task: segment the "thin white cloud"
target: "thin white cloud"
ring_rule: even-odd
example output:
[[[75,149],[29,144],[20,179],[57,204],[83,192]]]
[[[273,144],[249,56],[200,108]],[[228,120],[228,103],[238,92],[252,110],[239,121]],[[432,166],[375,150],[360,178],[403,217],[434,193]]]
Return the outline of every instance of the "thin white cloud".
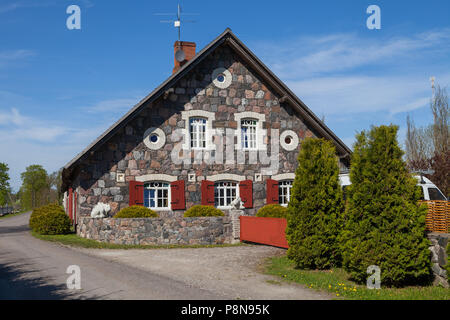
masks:
[[[3,113],[0,109],[0,125],[2,125],[13,124],[18,126],[23,124],[26,120],[26,118],[21,115],[19,111],[15,108],[13,108],[9,111],[3,111]]]
[[[35,52],[31,50],[30,50],[21,49],[17,50],[0,51],[0,68],[3,68],[17,63],[35,55]]]
[[[400,76],[394,77],[340,76],[342,77],[327,77],[315,78],[298,81],[288,81],[288,86],[308,105],[317,110],[321,110],[328,115],[345,115],[372,112],[377,112],[384,111],[391,115],[416,109],[426,106],[428,104],[431,94],[428,79],[412,79]]]
[[[50,142],[54,141],[59,137],[67,132],[68,129],[62,126],[56,125],[51,125],[42,121],[21,115],[18,109],[12,108],[9,110],[0,110],[0,136],[9,137],[8,140],[13,138],[17,140],[41,142]]]
[[[24,8],[45,7],[55,4],[55,1],[50,2],[41,0],[37,1],[15,1],[0,5],[0,14],[5,13],[19,9]]]
[[[132,108],[139,100],[138,98],[120,98],[116,99],[111,99],[105,100],[98,102],[91,106],[86,108],[87,111],[93,113],[109,111],[110,112],[121,112],[125,111],[125,112]]]
[[[316,37],[302,37],[276,43],[255,43],[255,51],[260,54],[277,75],[285,79],[291,79],[321,75],[334,72],[349,71],[363,66],[386,65],[398,62],[400,58],[416,59],[422,57],[425,50],[435,51],[450,50],[450,28],[441,30],[422,33],[409,37],[399,37],[387,39],[374,39],[353,34],[335,34]]]

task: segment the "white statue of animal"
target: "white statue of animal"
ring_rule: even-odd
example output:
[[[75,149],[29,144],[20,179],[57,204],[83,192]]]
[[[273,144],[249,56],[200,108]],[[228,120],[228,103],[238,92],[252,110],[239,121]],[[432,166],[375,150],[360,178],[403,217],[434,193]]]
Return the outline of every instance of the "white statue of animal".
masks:
[[[91,217],[94,218],[104,218],[107,216],[111,209],[109,204],[104,204],[106,203],[98,202],[94,207],[91,212]]]
[[[242,202],[240,197],[238,197],[230,203],[231,208],[236,210],[237,209],[243,209],[243,202]]]

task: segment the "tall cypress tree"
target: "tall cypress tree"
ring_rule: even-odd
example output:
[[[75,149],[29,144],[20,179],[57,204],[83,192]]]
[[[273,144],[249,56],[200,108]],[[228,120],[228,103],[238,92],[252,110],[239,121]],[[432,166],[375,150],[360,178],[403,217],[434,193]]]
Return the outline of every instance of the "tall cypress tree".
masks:
[[[369,133],[363,132],[358,135],[354,148],[350,173],[351,186],[348,187],[347,207],[344,217],[344,227],[340,237],[343,266],[357,282],[364,283],[368,277],[367,268],[371,265],[377,265],[381,270],[381,285],[398,286],[420,282],[428,278],[430,274],[430,252],[428,248],[429,242],[426,237],[425,228],[426,209],[418,203],[419,193],[416,187],[416,181],[408,171],[405,163],[402,159],[403,153],[399,146],[396,138],[398,126],[388,126],[372,127]]]
[[[288,225],[286,231],[287,239],[289,244],[288,257],[295,262],[299,268],[308,269],[326,269],[340,264],[340,255],[337,240],[341,225],[341,216],[344,208],[342,192],[339,182],[339,167],[335,149],[331,142],[321,139],[304,139],[298,158],[298,165],[291,193],[291,197],[288,208]]]

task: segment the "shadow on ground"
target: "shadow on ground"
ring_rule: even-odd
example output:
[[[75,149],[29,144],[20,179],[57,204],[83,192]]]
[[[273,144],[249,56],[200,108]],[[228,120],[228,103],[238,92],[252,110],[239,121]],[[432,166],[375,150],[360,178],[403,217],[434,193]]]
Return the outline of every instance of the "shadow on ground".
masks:
[[[103,296],[89,294],[88,297],[84,295],[88,291],[74,291],[71,293],[67,288],[66,283],[56,285],[51,277],[44,277],[39,274],[46,270],[33,268],[33,264],[18,262],[8,263],[0,263],[0,300],[60,300],[75,299],[79,300],[92,299],[105,299],[107,295]],[[2,256],[7,255],[7,253],[3,253]]]

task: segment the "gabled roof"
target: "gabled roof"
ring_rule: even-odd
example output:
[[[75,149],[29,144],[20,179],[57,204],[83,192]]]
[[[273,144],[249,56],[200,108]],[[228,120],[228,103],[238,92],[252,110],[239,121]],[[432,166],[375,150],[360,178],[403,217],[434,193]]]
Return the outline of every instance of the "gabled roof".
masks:
[[[297,97],[280,79],[271,72],[269,68],[260,61],[254,53],[243,44],[228,27],[226,30],[199,52],[188,62],[153,91],[132,108],[122,117],[67,164],[63,167],[63,176],[76,164],[88,155],[96,150],[118,131],[138,115],[147,102],[153,102],[172,86],[181,78],[197,65],[207,56],[219,46],[225,42],[259,74],[281,97],[280,102],[282,103],[286,102],[296,109],[313,128],[320,134],[333,141],[340,156],[348,160],[351,150]]]

